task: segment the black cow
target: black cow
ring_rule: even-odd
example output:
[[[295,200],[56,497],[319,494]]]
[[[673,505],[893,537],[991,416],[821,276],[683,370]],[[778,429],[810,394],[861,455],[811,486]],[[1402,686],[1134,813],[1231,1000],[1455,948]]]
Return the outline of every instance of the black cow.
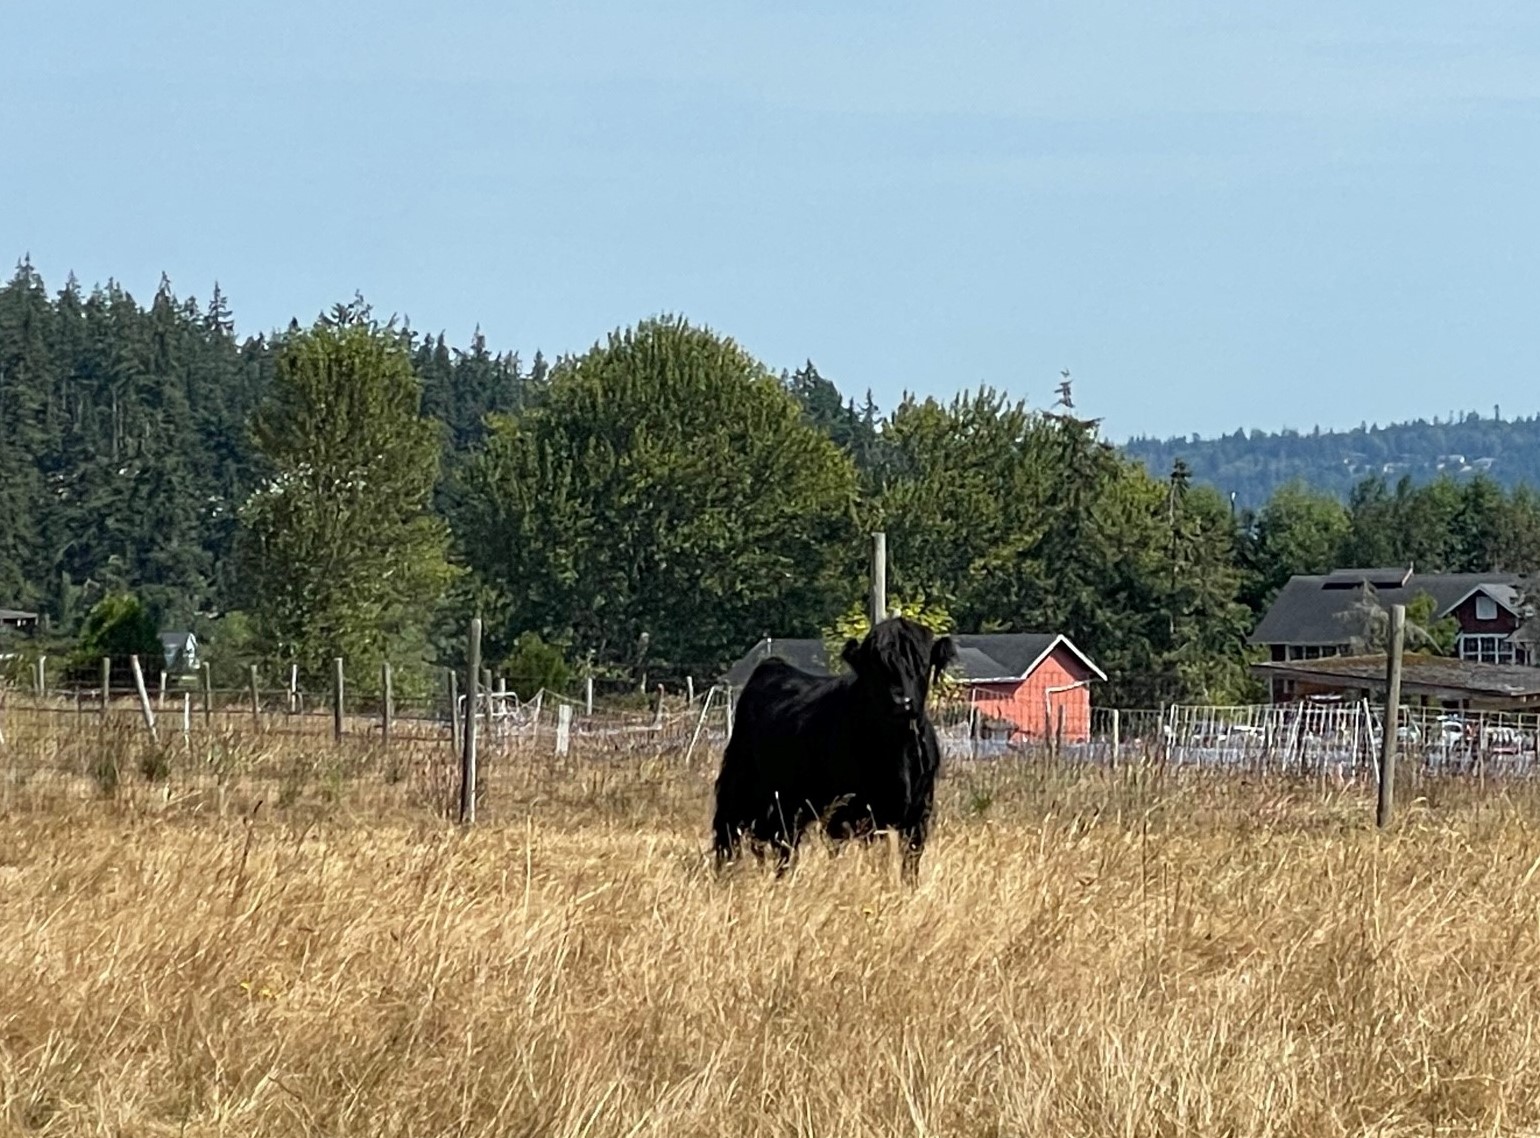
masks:
[[[927,835],[940,759],[938,740],[925,711],[931,681],[956,658],[954,643],[901,616],[879,623],[862,641],[848,640],[842,654],[851,671],[835,677],[814,677],[777,658],[764,661],[753,672],[738,698],[735,723],[716,784],[715,850],[718,867],[736,858],[746,837],[761,859],[767,845],[776,851],[778,876],[786,870],[806,828],[817,820],[835,843],[854,837],[869,839],[881,831],[895,831],[902,841],[904,877],[914,881]]]

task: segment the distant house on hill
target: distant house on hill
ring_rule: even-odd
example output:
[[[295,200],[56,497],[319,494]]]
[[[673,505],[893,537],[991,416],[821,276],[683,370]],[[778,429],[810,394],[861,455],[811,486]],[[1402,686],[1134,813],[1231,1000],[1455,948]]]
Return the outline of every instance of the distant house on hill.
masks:
[[[1459,626],[1454,655],[1463,660],[1496,664],[1538,665],[1540,658],[1521,630],[1529,611],[1520,594],[1518,576],[1506,573],[1415,574],[1411,567],[1339,569],[1325,575],[1296,575],[1286,584],[1249,639],[1251,644],[1268,648],[1270,663],[1282,663],[1352,655],[1363,649],[1352,642],[1361,625],[1354,613],[1368,584],[1381,607],[1409,603],[1424,593],[1433,599],[1435,621],[1452,617]],[[1273,699],[1290,697],[1289,681],[1273,679]]]
[[[39,617],[36,612],[7,608],[0,608],[0,628],[22,632],[31,633],[37,630]]]
[[[200,666],[197,637],[190,631],[167,631],[160,634],[164,657],[165,669],[168,673],[182,673],[196,671]]]
[[[1061,718],[1064,742],[1078,742],[1090,737],[1090,684],[1107,678],[1100,668],[1064,635],[1049,633],[1017,633],[1013,634],[953,634],[959,657],[948,674],[967,691],[968,702],[978,708],[980,720],[996,724],[1009,733],[1013,743],[1058,732]],[[759,663],[775,656],[813,675],[832,676],[825,642],[820,639],[764,639],[758,642],[722,676],[723,682],[734,688],[742,687]]]

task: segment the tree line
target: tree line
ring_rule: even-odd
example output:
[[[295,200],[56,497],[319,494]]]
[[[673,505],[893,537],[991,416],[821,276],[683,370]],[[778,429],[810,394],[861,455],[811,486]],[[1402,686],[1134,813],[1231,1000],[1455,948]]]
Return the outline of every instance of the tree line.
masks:
[[[713,677],[761,637],[824,636],[848,623],[865,595],[869,532],[887,531],[891,595],[960,631],[1065,631],[1112,677],[1100,698],[1126,705],[1251,698],[1245,635],[1290,573],[1411,562],[1419,569],[1533,569],[1540,560],[1540,501],[1526,488],[1508,492],[1490,480],[1360,483],[1347,502],[1291,483],[1251,512],[1198,482],[1180,459],[1159,475],[1113,446],[1069,402],[1038,410],[986,386],[946,399],[907,397],[887,412],[845,396],[811,364],[777,373],[728,337],[675,316],[648,319],[555,362],[490,351],[480,334],[464,349],[375,314],[360,299],[273,333],[238,337],[225,297],[179,298],[165,281],[146,305],[115,284],[84,290],[72,279],[54,294],[25,262],[0,294],[0,606],[42,610],[52,639],[103,641],[102,613],[137,599],[136,628],[192,628],[216,666],[234,677],[250,662],[324,684],[332,656],[345,656],[364,690],[387,658],[403,690],[427,690],[437,666],[457,664],[469,616],[484,618],[486,657],[518,683],[559,685],[585,673],[624,682]]]

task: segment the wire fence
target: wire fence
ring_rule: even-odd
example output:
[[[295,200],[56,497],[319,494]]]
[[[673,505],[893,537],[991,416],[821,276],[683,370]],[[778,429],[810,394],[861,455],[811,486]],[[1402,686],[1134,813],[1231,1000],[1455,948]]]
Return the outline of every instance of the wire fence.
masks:
[[[0,807],[28,793],[90,795],[138,780],[163,787],[168,796],[209,793],[222,796],[244,787],[287,796],[370,782],[421,804],[453,812],[465,726],[474,714],[480,750],[477,799],[493,812],[578,772],[666,771],[694,794],[713,779],[733,724],[733,693],[724,687],[599,702],[544,690],[525,700],[506,690],[483,690],[473,706],[464,694],[409,700],[358,699],[341,709],[292,690],[237,689],[145,692],[81,687],[46,691],[0,686]],[[1150,766],[1255,776],[1277,775],[1368,782],[1377,778],[1384,709],[1365,703],[1219,707],[1179,705],[1160,710],[1095,708],[1077,737],[1040,737],[980,715],[970,693],[961,693],[932,712],[948,772],[1053,759],[1103,767]],[[1536,773],[1540,715],[1403,708],[1397,733],[1400,762],[1410,775],[1527,778]],[[625,794],[623,777],[609,788]]]

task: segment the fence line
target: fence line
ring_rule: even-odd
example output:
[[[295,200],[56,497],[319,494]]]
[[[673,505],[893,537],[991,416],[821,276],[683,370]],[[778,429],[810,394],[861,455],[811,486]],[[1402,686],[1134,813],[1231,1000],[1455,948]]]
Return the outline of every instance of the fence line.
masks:
[[[1227,706],[1173,705],[1163,709],[1092,708],[1088,729],[1072,740],[992,736],[968,697],[942,703],[933,714],[945,758],[952,762],[1028,761],[1046,749],[1067,760],[1105,765],[1152,763],[1209,770],[1374,779],[1384,710],[1365,702]],[[633,755],[673,756],[687,763],[715,765],[731,731],[733,691],[716,685],[641,701],[633,687],[624,707],[605,700],[588,712],[586,700],[543,690],[524,700],[501,685],[493,691],[479,686],[474,711],[490,765],[521,754],[568,762]],[[280,689],[155,686],[145,697],[159,720],[160,743],[248,735],[274,741],[299,737],[322,743],[335,729],[330,693],[303,693],[291,680]],[[1430,773],[1525,777],[1536,773],[1540,713],[1458,711],[1403,707],[1397,740],[1402,762]],[[137,722],[145,700],[131,687],[75,686],[38,691],[0,684],[0,745],[12,750],[50,734],[77,734]],[[470,696],[445,690],[425,698],[393,697],[387,732],[383,699],[352,699],[340,720],[343,738],[386,745],[441,745],[446,757],[454,755],[455,723],[471,713]]]

